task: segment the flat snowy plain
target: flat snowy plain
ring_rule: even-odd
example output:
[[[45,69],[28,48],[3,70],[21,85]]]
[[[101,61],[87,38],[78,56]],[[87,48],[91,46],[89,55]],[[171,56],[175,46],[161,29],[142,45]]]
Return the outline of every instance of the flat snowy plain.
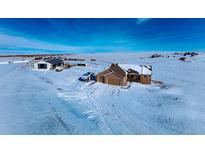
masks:
[[[155,135],[160,134],[205,134],[205,53],[201,53],[197,56],[191,57],[192,61],[188,62],[178,61],[179,56],[173,57],[174,53],[161,53],[166,57],[156,58],[148,58],[152,53],[141,54],[131,53],[127,54],[117,53],[105,53],[101,54],[96,54],[74,55],[78,57],[83,57],[87,59],[88,67],[73,67],[62,72],[48,71],[32,71],[26,61],[21,62],[22,58],[0,58],[0,134],[76,134],[151,134]],[[127,89],[121,87],[92,82],[81,82],[77,80],[81,75],[89,71],[97,73],[109,66],[113,62],[127,64],[148,64],[153,66],[153,74],[152,79],[162,81],[164,85],[158,85],[153,83],[150,85],[144,85],[137,83],[131,83],[131,87]],[[89,58],[96,58],[98,61],[91,62]],[[16,63],[6,63],[9,61],[19,61]]]

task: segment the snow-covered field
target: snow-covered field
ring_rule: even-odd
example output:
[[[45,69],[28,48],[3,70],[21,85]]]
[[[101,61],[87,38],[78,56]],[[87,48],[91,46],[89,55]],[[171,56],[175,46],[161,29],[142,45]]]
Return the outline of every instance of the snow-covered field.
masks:
[[[29,67],[26,60],[22,63],[22,59],[8,58],[0,58],[0,134],[205,134],[205,53],[200,53],[200,55],[193,57],[191,62],[185,62],[177,60],[180,57],[172,57],[174,53],[161,53],[164,55],[170,55],[170,58],[148,58],[152,53],[140,54],[132,53],[128,54],[114,53],[105,53],[103,54],[77,55],[75,56],[87,58],[88,67],[73,67],[61,72],[49,71],[45,72],[41,71],[32,71]],[[108,85],[100,83],[90,82],[87,83],[78,81],[78,77],[87,72],[91,71],[96,73],[109,66],[113,62],[126,64],[148,64],[153,66],[153,79],[162,81],[163,85],[152,84],[150,85],[144,85],[136,83],[132,83],[130,88],[126,89],[116,86]],[[90,57],[98,60],[93,62],[89,61]],[[9,61],[18,61],[20,62],[6,63]]]

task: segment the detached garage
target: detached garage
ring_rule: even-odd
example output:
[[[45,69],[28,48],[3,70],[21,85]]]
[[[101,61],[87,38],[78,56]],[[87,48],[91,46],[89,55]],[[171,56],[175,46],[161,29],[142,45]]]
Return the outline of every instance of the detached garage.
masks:
[[[53,58],[46,60],[38,61],[32,64],[33,70],[48,70],[55,69],[59,67],[63,67],[64,64],[62,60],[57,58]]]
[[[45,61],[40,61],[33,64],[33,70],[48,70],[52,69],[52,65],[49,63]]]

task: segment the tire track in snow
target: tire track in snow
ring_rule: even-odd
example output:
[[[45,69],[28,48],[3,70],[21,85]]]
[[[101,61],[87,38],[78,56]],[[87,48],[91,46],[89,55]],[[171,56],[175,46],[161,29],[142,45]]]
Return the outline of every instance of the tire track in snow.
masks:
[[[67,133],[67,134],[71,135],[70,131],[71,133],[71,131],[67,124],[66,124],[62,118],[58,113],[55,107],[52,106],[50,102],[47,104],[50,106],[51,110],[52,111],[54,115],[57,120],[65,130]],[[45,77],[40,76],[35,73],[33,74],[39,79],[45,82],[45,83],[55,87],[57,90],[62,91],[57,88],[56,87],[53,82],[49,79]]]
[[[96,88],[92,88],[90,91],[86,86],[87,96],[87,103],[89,107],[92,111],[92,112],[96,114],[99,119],[101,120],[105,127],[107,131],[106,134],[114,134],[115,131],[112,128],[109,124],[104,117],[104,114],[103,114],[100,106],[96,104],[98,103],[95,102],[97,102],[94,96],[93,96],[95,91],[97,90],[97,86]]]
[[[88,96],[87,103],[90,108],[91,108],[92,112],[94,112],[97,116],[98,117],[99,117],[106,128],[109,133],[112,134],[113,134],[113,132],[111,126],[108,124],[103,116],[102,112],[97,111],[97,106],[93,104],[95,103],[93,103],[94,101],[91,102],[89,96],[88,94]]]
[[[51,109],[55,116],[55,117],[65,130],[66,130],[67,134],[71,135],[70,130],[70,128],[68,126],[62,119],[59,115],[56,110],[51,104],[52,103],[48,103]]]
[[[73,91],[70,89],[63,92],[62,91],[56,95],[59,95],[57,96],[69,102],[70,103],[77,103],[85,106],[89,109],[86,111],[82,113],[85,114],[87,119],[96,123],[96,124],[100,122],[101,121],[105,127],[107,131],[106,134],[113,134],[113,131],[112,131],[110,126],[109,125],[105,120],[103,117],[103,114],[97,110],[98,106],[97,107],[95,101],[94,101],[89,97],[95,92],[93,91],[97,90],[92,88],[94,84],[90,83],[86,84],[81,87],[80,87],[74,91]],[[98,119],[100,119],[100,121],[95,121]]]

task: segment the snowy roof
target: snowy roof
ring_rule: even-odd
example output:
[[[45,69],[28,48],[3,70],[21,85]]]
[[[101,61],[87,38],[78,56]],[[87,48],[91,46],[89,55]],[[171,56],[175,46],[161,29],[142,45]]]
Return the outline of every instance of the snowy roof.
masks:
[[[150,75],[152,74],[151,66],[145,65],[141,65],[127,64],[119,64],[119,66],[123,69],[127,71],[130,69],[131,69],[138,72],[139,74]]]
[[[53,58],[45,61],[53,65],[57,65],[63,63],[63,61],[61,59],[57,58]]]
[[[48,63],[48,62],[41,60],[35,60],[31,62],[35,63]]]

